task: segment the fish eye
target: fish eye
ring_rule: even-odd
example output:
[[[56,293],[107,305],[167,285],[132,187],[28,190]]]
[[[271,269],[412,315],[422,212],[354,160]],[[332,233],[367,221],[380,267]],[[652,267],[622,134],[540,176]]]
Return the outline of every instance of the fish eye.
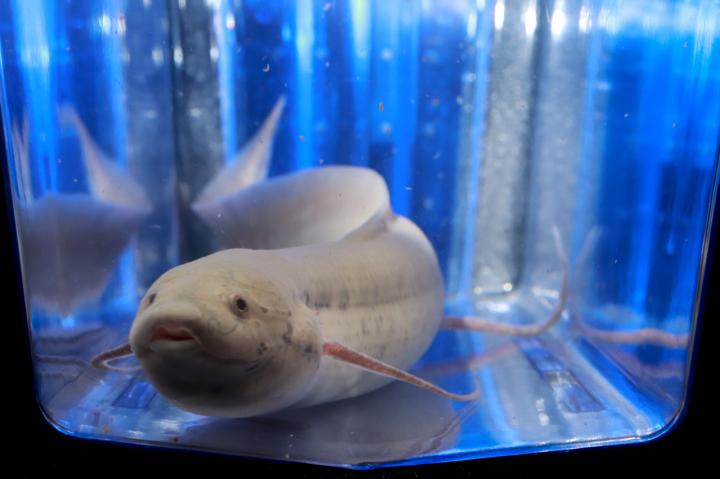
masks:
[[[248,309],[248,304],[246,300],[240,296],[239,295],[235,295],[232,300],[232,302],[234,309],[236,313],[245,313]]]
[[[157,294],[158,293],[152,292],[154,293],[150,293],[147,297],[147,304],[148,306],[153,304],[156,298]]]

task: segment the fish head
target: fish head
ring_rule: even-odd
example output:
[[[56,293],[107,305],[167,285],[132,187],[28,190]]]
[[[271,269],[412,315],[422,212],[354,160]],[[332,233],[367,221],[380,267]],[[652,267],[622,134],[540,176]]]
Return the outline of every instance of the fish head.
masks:
[[[130,344],[148,379],[164,397],[180,408],[200,414],[216,416],[245,417],[264,414],[287,407],[300,400],[310,386],[319,367],[322,350],[322,339],[315,319],[301,301],[287,275],[263,262],[263,256],[272,253],[247,250],[226,250],[174,268],[162,275],[147,291],[140,303],[130,334]]]

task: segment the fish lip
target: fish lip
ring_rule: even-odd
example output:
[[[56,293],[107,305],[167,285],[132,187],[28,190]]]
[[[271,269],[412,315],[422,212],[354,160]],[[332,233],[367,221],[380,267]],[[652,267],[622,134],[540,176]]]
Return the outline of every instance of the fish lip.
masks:
[[[174,341],[198,341],[197,337],[192,332],[189,328],[182,326],[178,326],[162,324],[154,327],[151,333],[149,341],[151,343],[161,340]]]
[[[189,327],[170,324],[158,324],[151,330],[150,335],[147,341],[148,349],[154,352],[188,350],[197,350],[204,349],[199,339]]]
[[[229,357],[214,351],[210,339],[205,337],[201,339],[196,330],[184,322],[169,320],[155,323],[147,333],[144,350],[148,354],[154,353],[159,354],[196,353],[213,362],[229,366],[245,368],[248,372],[252,372],[263,364],[265,358],[252,357],[254,358]]]

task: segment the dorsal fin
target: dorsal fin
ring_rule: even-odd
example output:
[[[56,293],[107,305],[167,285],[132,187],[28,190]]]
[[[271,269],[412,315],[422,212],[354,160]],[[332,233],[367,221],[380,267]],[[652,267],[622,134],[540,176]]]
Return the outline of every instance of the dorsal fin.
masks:
[[[193,207],[197,210],[210,203],[232,195],[254,184],[266,179],[269,170],[273,149],[273,142],[286,101],[285,96],[280,96],[273,108],[257,131],[237,154],[232,162],[219,171],[206,185],[193,203]]]
[[[359,241],[366,240],[387,232],[392,222],[396,219],[396,215],[390,208],[388,204],[387,206],[382,208],[374,214],[364,223],[359,227],[344,237],[346,240]]]

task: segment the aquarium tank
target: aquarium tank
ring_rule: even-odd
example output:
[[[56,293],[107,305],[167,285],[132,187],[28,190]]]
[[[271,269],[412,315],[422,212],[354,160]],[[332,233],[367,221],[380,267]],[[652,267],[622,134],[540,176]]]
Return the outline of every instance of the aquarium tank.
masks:
[[[682,416],[686,403],[717,193],[720,135],[720,2],[713,0],[8,0],[0,3],[0,102],[4,145],[3,177],[14,223],[26,316],[5,319],[27,323],[38,405],[50,424],[65,434],[92,440],[358,468],[427,463],[641,442],[667,433]],[[291,399],[270,411],[226,417],[190,410],[162,388],[127,341],[135,318],[170,301],[150,288],[164,272],[219,251],[251,258],[258,275],[295,283],[258,306],[265,313],[284,301],[315,311],[323,355],[310,344],[305,351],[337,390],[361,392],[309,405]],[[357,386],[378,376],[344,364],[332,341],[362,326],[362,338],[349,344],[375,361],[414,350],[419,357],[403,370],[462,398],[433,393],[398,379],[367,392]],[[167,277],[195,283],[199,295],[214,286],[200,267],[175,270]],[[197,339],[186,329],[153,332],[178,351]],[[316,258],[301,269],[264,259],[280,255]],[[255,399],[259,405],[285,399],[286,387],[279,383]],[[316,380],[292,372],[282,379],[310,391]],[[239,317],[256,307],[252,296],[232,299]],[[422,328],[430,341],[414,347],[408,335]],[[234,279],[234,258],[212,263]],[[230,380],[216,383],[217,395],[237,386]],[[212,316],[211,294],[198,308]],[[322,286],[302,284],[313,275],[324,278]],[[397,256],[379,250],[397,240]],[[405,339],[382,332],[404,327]],[[174,368],[181,381],[193,369]],[[375,226],[358,220],[383,217]],[[320,293],[341,290],[346,298]],[[269,347],[257,341],[259,356]],[[292,328],[281,336],[289,345]],[[207,392],[198,402],[217,399]]]

